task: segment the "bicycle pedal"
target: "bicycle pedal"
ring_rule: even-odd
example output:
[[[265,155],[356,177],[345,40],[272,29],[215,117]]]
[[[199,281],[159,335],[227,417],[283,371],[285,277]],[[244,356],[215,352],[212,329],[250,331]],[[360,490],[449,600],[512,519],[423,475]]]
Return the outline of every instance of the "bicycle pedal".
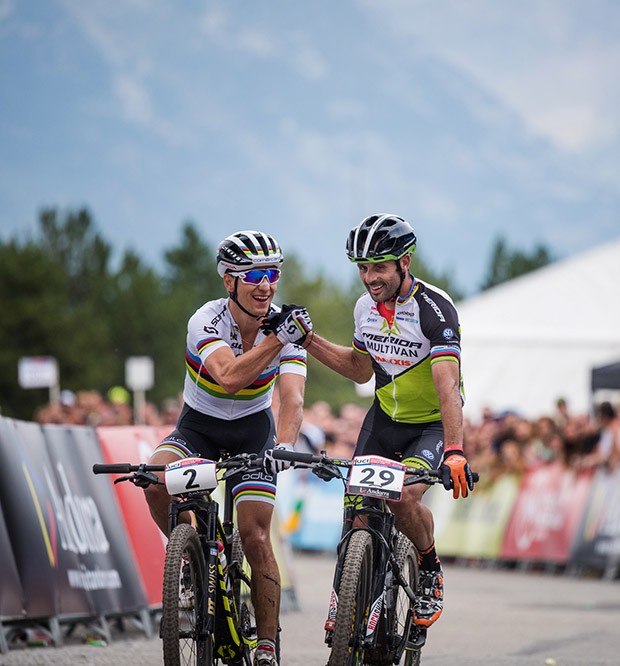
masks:
[[[405,649],[410,650],[420,650],[424,645],[426,641],[427,635],[427,629],[424,627],[420,627],[415,625],[409,635],[406,645]]]

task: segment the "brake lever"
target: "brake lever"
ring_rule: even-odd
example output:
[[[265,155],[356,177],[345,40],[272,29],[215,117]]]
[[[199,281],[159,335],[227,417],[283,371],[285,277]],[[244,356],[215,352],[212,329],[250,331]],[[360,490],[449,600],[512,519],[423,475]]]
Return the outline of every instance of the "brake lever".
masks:
[[[339,468],[335,465],[327,463],[320,463],[312,469],[312,472],[319,478],[325,481],[329,481],[335,478],[343,478]]]
[[[165,485],[157,476],[154,472],[136,471],[133,475],[126,477],[122,477],[115,480],[115,483],[126,480],[131,481],[134,485],[142,488],[146,488],[151,485]]]

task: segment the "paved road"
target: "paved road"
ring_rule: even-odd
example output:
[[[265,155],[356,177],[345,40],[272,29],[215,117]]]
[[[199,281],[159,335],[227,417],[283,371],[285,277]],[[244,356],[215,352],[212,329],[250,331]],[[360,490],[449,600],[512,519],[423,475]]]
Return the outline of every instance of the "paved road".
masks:
[[[424,666],[617,666],[620,662],[620,581],[589,580],[514,571],[497,571],[451,565],[445,567],[446,589],[446,608],[440,621],[431,629],[422,660]],[[329,653],[323,643],[323,631],[334,561],[332,555],[296,553],[293,560],[295,585],[301,610],[282,615],[282,666],[324,666]],[[1,666],[122,666],[162,666],[160,643],[158,639],[147,640],[134,633],[131,638],[118,639],[106,647],[92,647],[80,644],[57,648],[34,648],[15,650],[0,657]]]

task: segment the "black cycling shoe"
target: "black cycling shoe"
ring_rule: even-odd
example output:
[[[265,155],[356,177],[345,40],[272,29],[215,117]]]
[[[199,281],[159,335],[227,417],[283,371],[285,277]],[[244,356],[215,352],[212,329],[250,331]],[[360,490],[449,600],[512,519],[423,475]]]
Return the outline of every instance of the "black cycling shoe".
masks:
[[[437,571],[428,571],[420,569],[419,574],[418,583],[414,608],[414,621],[416,625],[427,627],[431,626],[439,617],[443,610],[443,573],[441,569]]]

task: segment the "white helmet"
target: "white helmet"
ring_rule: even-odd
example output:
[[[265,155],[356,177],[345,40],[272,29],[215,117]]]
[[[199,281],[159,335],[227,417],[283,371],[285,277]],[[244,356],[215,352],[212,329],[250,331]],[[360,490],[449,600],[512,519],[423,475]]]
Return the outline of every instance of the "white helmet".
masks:
[[[284,259],[280,247],[274,237],[266,233],[255,231],[241,231],[233,234],[224,239],[219,245],[217,255],[217,268],[219,275],[223,277],[227,271],[240,271],[274,265],[280,266]]]

